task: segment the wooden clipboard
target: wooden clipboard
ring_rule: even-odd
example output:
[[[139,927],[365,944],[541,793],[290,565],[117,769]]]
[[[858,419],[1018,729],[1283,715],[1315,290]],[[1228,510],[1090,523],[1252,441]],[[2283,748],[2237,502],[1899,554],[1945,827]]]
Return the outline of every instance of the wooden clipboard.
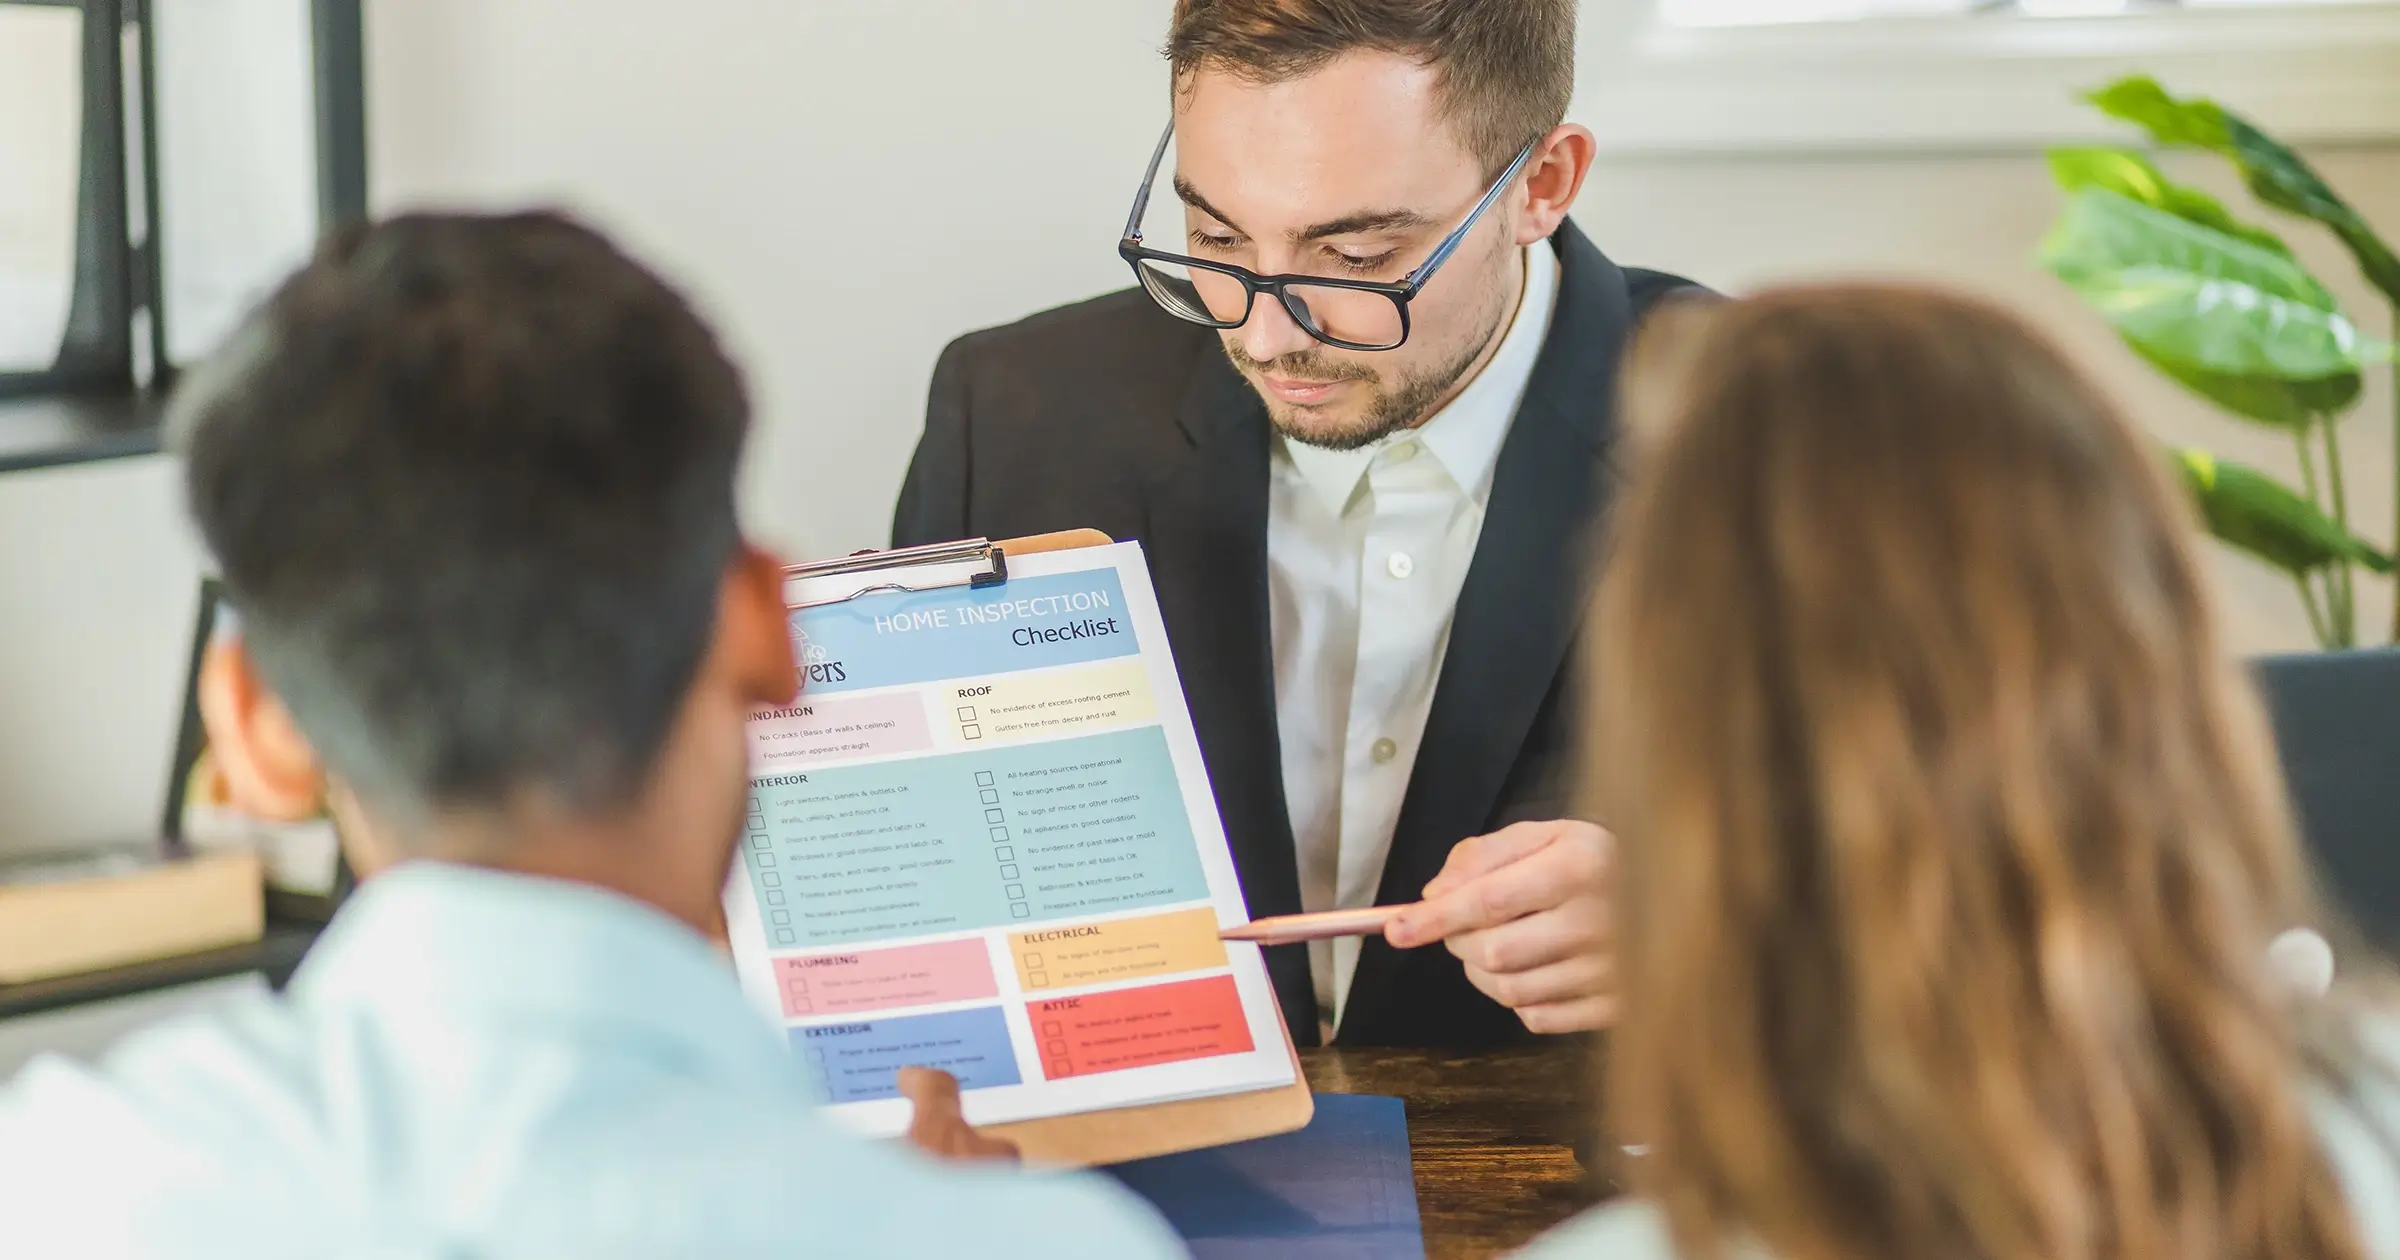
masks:
[[[1027,1163],[1056,1167],[1080,1167],[1114,1163],[1262,1137],[1302,1128],[1312,1119],[1315,1104],[1278,1006],[1277,1027],[1293,1065],[1294,1081],[1285,1087],[1037,1119],[989,1127],[987,1131],[1015,1142]],[[1005,540],[990,545],[1004,557],[1109,545],[1115,540],[1097,529],[1079,529]],[[1004,575],[1004,561],[995,567]],[[856,558],[871,562],[871,554]]]

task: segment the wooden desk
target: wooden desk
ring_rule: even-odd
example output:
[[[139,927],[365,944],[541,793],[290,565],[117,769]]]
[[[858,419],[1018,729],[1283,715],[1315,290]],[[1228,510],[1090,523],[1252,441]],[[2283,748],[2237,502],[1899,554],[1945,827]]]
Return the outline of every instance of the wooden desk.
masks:
[[[1587,1175],[1569,1144],[1596,1127],[1590,1051],[1585,1046],[1561,1045],[1474,1054],[1457,1054],[1415,1049],[1317,1049],[1300,1051],[1307,1079],[1316,1092],[1395,1095],[1406,1104],[1416,1187],[1429,1260],[1493,1256],[1517,1246],[1614,1193],[1615,1186]]]

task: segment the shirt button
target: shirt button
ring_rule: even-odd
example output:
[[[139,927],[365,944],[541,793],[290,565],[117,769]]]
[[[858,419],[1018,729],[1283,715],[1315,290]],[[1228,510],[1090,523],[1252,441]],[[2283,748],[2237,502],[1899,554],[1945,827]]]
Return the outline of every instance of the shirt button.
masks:
[[[1376,764],[1385,764],[1393,760],[1397,754],[1397,743],[1389,738],[1380,738],[1371,746],[1371,755]]]
[[[1418,452],[1418,444],[1413,441],[1399,443],[1389,449],[1389,458],[1395,462],[1404,462],[1413,458]]]
[[[1393,579],[1405,579],[1411,576],[1414,570],[1413,558],[1406,552],[1394,552],[1387,558],[1387,571]]]

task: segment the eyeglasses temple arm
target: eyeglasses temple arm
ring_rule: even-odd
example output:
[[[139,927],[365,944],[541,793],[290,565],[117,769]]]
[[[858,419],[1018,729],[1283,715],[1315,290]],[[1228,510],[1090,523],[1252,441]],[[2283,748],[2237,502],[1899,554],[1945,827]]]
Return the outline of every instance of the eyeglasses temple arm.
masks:
[[[1439,244],[1423,264],[1403,279],[1402,283],[1413,289],[1426,281],[1459,247],[1474,226],[1509,185],[1528,161],[1535,146],[1529,142],[1452,232]]]
[[[1159,140],[1142,181],[1122,235],[1122,239],[1139,241],[1141,223],[1156,176],[1173,135],[1173,123],[1171,119]]]

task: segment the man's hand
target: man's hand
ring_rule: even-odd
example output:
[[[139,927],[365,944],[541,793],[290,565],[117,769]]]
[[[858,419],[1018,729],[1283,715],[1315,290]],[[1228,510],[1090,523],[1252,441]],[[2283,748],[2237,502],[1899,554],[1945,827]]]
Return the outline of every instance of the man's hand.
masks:
[[[1554,1033],[1599,1029],[1614,1022],[1613,932],[1607,892],[1613,840],[1603,829],[1583,821],[1522,822],[1457,844],[1440,874],[1425,887],[1422,901],[1387,925],[1385,937],[1397,949],[1441,942],[1465,964],[1465,974],[1477,989],[1515,1011],[1532,1032]]]
[[[912,1103],[913,1113],[906,1137],[911,1144],[938,1158],[958,1160],[998,1159],[1016,1161],[1019,1151],[1012,1142],[979,1133],[964,1120],[956,1077],[944,1071],[917,1067],[903,1067],[897,1074],[897,1090]]]

